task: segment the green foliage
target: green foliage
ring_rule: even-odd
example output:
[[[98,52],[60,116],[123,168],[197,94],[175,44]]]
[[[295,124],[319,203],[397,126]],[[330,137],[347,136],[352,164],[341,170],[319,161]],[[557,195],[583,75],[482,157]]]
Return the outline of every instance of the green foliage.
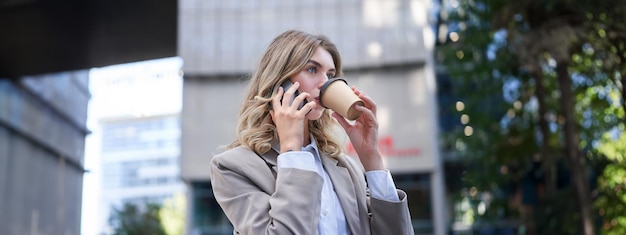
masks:
[[[599,173],[597,189],[589,194],[599,195],[594,202],[602,221],[601,229],[607,234],[626,234],[626,164],[623,160],[626,149],[623,139],[616,140],[616,135],[625,136],[624,86],[626,82],[626,21],[626,1],[558,0],[535,1],[529,0],[512,1],[502,0],[456,0],[457,7],[444,8],[439,29],[445,31],[438,34],[446,36],[437,49],[435,57],[449,75],[461,107],[445,107],[456,111],[461,121],[457,129],[443,134],[444,148],[461,156],[469,170],[463,180],[466,189],[475,188],[482,194],[495,195],[486,213],[479,215],[472,208],[473,221],[500,219],[516,219],[527,225],[529,234],[579,234],[581,218],[574,191],[562,176],[570,172],[564,160],[563,108],[559,102],[562,97],[557,80],[556,64],[567,65],[573,84],[575,124],[580,133],[578,148],[590,163],[585,166],[591,180],[591,186],[595,185],[593,174]],[[537,202],[520,203],[519,196],[523,183],[529,179],[537,181]],[[544,132],[539,124],[544,120],[548,129]]]
[[[159,212],[159,217],[167,235],[183,235],[185,230],[185,217],[186,199],[184,194],[177,194],[172,197],[165,200],[162,207]]]
[[[570,188],[566,188],[557,191],[549,195],[538,203],[537,209],[533,214],[536,221],[541,221],[537,226],[537,234],[579,234],[579,229],[575,226],[563,226],[566,225],[574,225],[580,222],[580,217],[577,208],[571,205],[576,205],[576,198],[571,195],[575,195]]]
[[[113,229],[113,235],[165,235],[165,232],[159,218],[159,214],[160,206],[155,204],[148,203],[140,207],[134,204],[126,203],[120,208],[122,209],[114,208],[110,218],[109,223]]]
[[[611,235],[626,234],[626,203],[626,133],[623,132],[623,124],[620,128],[622,133],[619,137],[612,136],[608,133],[604,134],[600,145],[597,150],[612,162],[607,165],[602,176],[599,181],[599,187],[603,193],[596,201],[595,204],[600,210],[600,215],[602,215],[604,222],[602,226],[604,234]]]

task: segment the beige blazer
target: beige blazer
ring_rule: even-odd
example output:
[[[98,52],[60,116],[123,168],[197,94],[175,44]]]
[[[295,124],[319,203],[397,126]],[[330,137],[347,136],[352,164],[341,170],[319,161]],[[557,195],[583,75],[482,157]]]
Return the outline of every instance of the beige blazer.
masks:
[[[277,153],[272,150],[260,156],[243,146],[228,150],[213,157],[210,167],[211,173],[211,181],[215,197],[234,227],[234,234],[258,235],[263,234],[318,234],[317,227],[320,213],[321,193],[323,179],[318,173],[292,168],[283,168],[277,171],[276,161]],[[414,234],[412,226],[405,192],[397,190],[401,202],[395,203],[370,198],[362,166],[355,160],[345,155],[335,159],[322,154],[322,163],[330,177],[346,217],[349,229],[353,235],[366,235],[370,234],[391,235]],[[368,204],[370,204],[370,214],[368,214]]]

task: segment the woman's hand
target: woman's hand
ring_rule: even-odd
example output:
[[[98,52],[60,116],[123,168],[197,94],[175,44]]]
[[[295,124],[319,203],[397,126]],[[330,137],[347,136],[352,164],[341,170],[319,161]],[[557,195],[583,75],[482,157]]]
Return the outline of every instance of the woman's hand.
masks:
[[[384,168],[382,157],[378,147],[378,123],[376,117],[376,103],[368,96],[354,87],[351,88],[357,96],[364,101],[365,106],[356,105],[355,109],[363,113],[357,118],[353,124],[348,123],[342,116],[335,112],[332,115],[340,124],[345,130],[353,146],[357,153],[360,160],[366,171],[377,170],[383,170]]]
[[[304,142],[304,133],[305,117],[308,112],[315,106],[315,102],[309,102],[299,110],[298,109],[299,104],[311,95],[302,91],[290,105],[290,101],[299,87],[300,83],[296,82],[290,88],[284,91],[282,86],[280,86],[277,94],[272,100],[272,109],[269,111],[277,130],[281,147],[280,152],[285,152],[289,150],[300,150]],[[282,98],[284,102],[280,102]]]

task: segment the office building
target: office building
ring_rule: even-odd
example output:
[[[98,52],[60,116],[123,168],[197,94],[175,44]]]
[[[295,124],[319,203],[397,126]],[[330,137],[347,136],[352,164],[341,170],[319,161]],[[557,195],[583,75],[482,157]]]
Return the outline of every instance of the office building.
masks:
[[[80,234],[81,205],[84,167],[83,165],[85,137],[90,132],[86,129],[87,107],[90,96],[88,88],[88,70],[83,70],[22,77],[17,79],[0,79],[0,212],[0,234],[7,235],[40,234]]]
[[[181,173],[188,190],[187,234],[232,234],[232,228],[215,201],[210,182],[209,163],[213,155],[219,152],[219,148],[234,140],[237,116],[246,86],[247,76],[252,73],[263,51],[275,36],[288,29],[297,29],[316,34],[324,34],[334,42],[341,53],[345,76],[348,82],[369,94],[377,101],[381,152],[385,155],[385,164],[392,174],[398,187],[406,190],[416,234],[445,234],[447,221],[443,175],[437,139],[438,128],[435,74],[431,58],[435,40],[429,16],[430,0],[358,1],[354,0],[284,1],[204,1],[180,0],[179,5],[179,21],[178,52],[184,62],[183,69],[184,73],[182,122]]]
[[[90,107],[90,120],[93,119],[93,145],[89,149],[90,157],[98,158],[96,171],[99,185],[98,230],[107,234],[111,232],[108,221],[114,209],[121,209],[124,203],[130,203],[141,206],[149,203],[162,204],[164,200],[178,194],[184,194],[185,188],[179,177],[181,85],[180,71],[181,61],[178,57],[155,60],[94,69],[91,74],[93,101]]]

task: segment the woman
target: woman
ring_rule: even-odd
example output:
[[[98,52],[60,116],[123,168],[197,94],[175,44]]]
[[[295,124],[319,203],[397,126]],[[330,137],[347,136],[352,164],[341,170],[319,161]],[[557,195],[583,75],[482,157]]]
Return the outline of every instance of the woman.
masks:
[[[316,36],[291,29],[277,36],[267,48],[252,78],[248,93],[240,112],[237,138],[224,152],[214,156],[211,162],[211,181],[216,199],[233,225],[236,234],[395,234],[413,234],[405,193],[396,189],[389,172],[384,169],[381,153],[378,148],[378,124],[376,118],[376,105],[372,99],[356,88],[352,88],[356,95],[364,101],[365,105],[355,108],[363,114],[352,124],[338,114],[324,108],[319,101],[319,92],[322,84],[330,78],[342,76],[340,55],[336,47],[325,36]],[[346,132],[358,155],[358,160],[344,155],[341,128]],[[280,85],[287,79],[294,84],[286,90]]]

